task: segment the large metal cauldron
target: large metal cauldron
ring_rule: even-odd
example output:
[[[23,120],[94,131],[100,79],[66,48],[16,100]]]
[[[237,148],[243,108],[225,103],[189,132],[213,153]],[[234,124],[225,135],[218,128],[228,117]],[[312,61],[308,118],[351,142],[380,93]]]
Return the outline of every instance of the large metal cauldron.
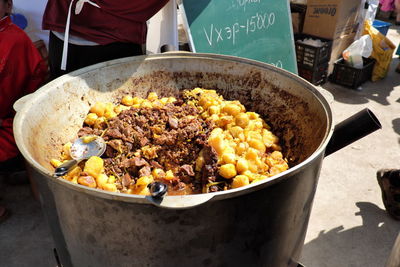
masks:
[[[43,87],[34,94],[16,104],[17,112],[14,129],[17,144],[28,163],[34,179],[38,185],[41,203],[51,229],[57,250],[63,266],[271,266],[296,266],[302,248],[325,149],[333,132],[332,115],[328,103],[311,84],[286,71],[261,63],[233,57],[198,54],[166,54],[144,57],[136,57],[116,60],[88,67],[57,79]],[[114,101],[128,93],[145,97],[149,91],[156,91],[160,96],[176,95],[179,90],[200,87],[217,89],[226,99],[239,99],[248,109],[262,114],[281,138],[286,154],[292,165],[291,169],[263,182],[237,189],[224,192],[187,196],[167,196],[160,203],[149,197],[110,193],[72,184],[66,180],[53,178],[49,159],[58,157],[62,144],[75,137],[91,104],[97,101]]]

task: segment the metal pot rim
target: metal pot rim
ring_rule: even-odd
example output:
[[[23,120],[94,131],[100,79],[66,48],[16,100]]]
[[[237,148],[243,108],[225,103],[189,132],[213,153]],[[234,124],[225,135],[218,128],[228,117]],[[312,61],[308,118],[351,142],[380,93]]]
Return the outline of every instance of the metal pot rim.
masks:
[[[45,85],[39,89],[21,104],[19,106],[14,122],[14,130],[16,142],[19,149],[22,154],[31,166],[47,177],[49,181],[65,186],[73,190],[81,191],[96,197],[116,200],[120,201],[147,204],[153,204],[160,207],[177,209],[182,208],[188,208],[196,206],[211,200],[214,201],[235,197],[253,192],[272,185],[289,178],[293,175],[301,171],[307,166],[313,162],[323,154],[334,130],[333,124],[332,113],[329,104],[323,95],[312,84],[298,76],[288,71],[278,68],[266,63],[238,57],[212,54],[190,53],[177,52],[177,53],[156,54],[152,55],[131,57],[109,61],[97,64],[80,69],[65,75]],[[319,146],[307,159],[295,166],[269,179],[243,187],[226,191],[212,193],[182,196],[167,196],[160,202],[150,197],[109,192],[80,185],[77,185],[63,179],[57,179],[53,177],[51,172],[34,160],[23,144],[21,132],[23,128],[22,123],[29,107],[34,104],[34,100],[46,96],[48,92],[57,87],[60,83],[64,83],[75,78],[85,73],[93,71],[101,67],[106,67],[132,61],[149,61],[163,59],[163,60],[175,58],[200,58],[214,60],[221,60],[250,65],[271,70],[296,81],[310,90],[315,97],[321,104],[325,111],[327,119],[327,129],[323,140]]]

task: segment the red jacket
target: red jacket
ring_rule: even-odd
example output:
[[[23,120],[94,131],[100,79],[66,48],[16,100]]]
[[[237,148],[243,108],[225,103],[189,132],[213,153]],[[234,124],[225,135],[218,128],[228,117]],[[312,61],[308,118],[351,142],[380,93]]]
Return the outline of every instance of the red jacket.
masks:
[[[0,21],[0,162],[4,161],[17,156],[18,152],[13,136],[12,125],[13,118],[15,114],[13,109],[13,105],[16,100],[24,95],[35,91],[44,81],[47,74],[47,66],[41,57],[38,51],[30,39],[25,32],[12,23],[9,16]]]
[[[77,1],[74,1],[72,8],[70,24],[70,34],[104,45],[115,42],[124,42],[129,43],[144,44],[146,40],[147,28],[146,21],[159,11],[169,0],[91,0],[101,8],[95,7],[88,3],[85,4],[81,12],[75,16],[75,8]],[[69,5],[72,0],[48,0],[43,19],[42,29],[61,32],[65,32],[65,28]]]

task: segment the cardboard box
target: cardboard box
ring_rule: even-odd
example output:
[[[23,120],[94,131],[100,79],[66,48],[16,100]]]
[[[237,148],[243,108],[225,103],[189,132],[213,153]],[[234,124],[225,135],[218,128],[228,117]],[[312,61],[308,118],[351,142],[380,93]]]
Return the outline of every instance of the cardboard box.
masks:
[[[298,34],[301,33],[300,26],[300,14],[298,13],[291,13],[292,18],[292,22],[293,32],[294,34]]]
[[[290,6],[291,10],[292,22],[293,30],[294,34],[298,34],[302,33],[304,22],[307,7],[306,5],[296,4],[291,4]]]
[[[328,69],[328,74],[330,74],[333,72],[334,64],[336,60],[342,57],[342,52],[351,45],[354,41],[355,37],[355,33],[352,33],[348,35],[341,36],[333,40],[331,56]]]
[[[358,30],[358,16],[360,12],[361,0],[308,0],[307,9],[303,29],[303,33],[333,40],[345,35],[349,35]]]

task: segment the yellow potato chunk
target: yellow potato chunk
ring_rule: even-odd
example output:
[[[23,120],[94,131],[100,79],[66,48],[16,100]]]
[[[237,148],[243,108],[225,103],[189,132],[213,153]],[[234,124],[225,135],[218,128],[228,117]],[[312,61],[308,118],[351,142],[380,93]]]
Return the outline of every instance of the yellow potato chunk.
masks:
[[[97,186],[102,189],[104,189],[104,187],[107,183],[109,178],[106,174],[103,173],[99,175],[96,179]]]
[[[262,139],[266,147],[271,147],[279,142],[279,139],[271,132],[265,129],[263,129],[262,134]]]
[[[253,148],[258,150],[260,153],[264,154],[266,151],[266,147],[262,141],[257,139],[252,139],[248,141],[249,146]]]
[[[145,100],[140,104],[140,108],[151,108],[153,107],[151,102],[149,100]]]
[[[69,181],[72,181],[74,177],[78,177],[82,171],[82,170],[79,166],[75,166],[72,170],[67,173],[63,178]]]
[[[96,113],[98,115],[96,116],[102,117],[104,115],[106,107],[106,103],[102,102],[96,102],[95,105],[90,108],[90,112],[92,113]]]
[[[246,154],[246,158],[250,160],[255,160],[257,157],[259,153],[259,151],[255,149],[250,147],[247,151]]]
[[[232,104],[229,104],[225,105],[222,109],[222,111],[230,115],[235,116],[239,114],[241,110],[241,109],[238,105]]]
[[[246,142],[241,142],[243,143],[239,143],[236,147],[236,154],[240,156],[240,155],[244,154],[247,150],[249,146],[248,145]]]
[[[235,164],[236,162],[236,155],[233,153],[225,153],[225,151],[222,155],[221,160],[222,158],[223,163],[229,164],[227,163]]]
[[[67,143],[63,145],[62,154],[62,160],[68,160],[72,159],[70,152],[70,147],[71,149],[72,144],[71,142],[67,142]]]
[[[282,153],[279,151],[275,151],[271,153],[271,157],[276,160],[281,160],[283,157]]]
[[[240,134],[243,134],[243,128],[239,127],[240,126],[236,126],[229,128],[229,131],[234,138],[239,138]]]
[[[147,98],[149,101],[154,101],[158,99],[158,96],[156,92],[150,92]]]
[[[152,107],[155,108],[162,108],[163,106],[163,104],[158,100],[156,100],[152,102]]]
[[[112,184],[115,183],[116,179],[115,176],[111,175],[108,179],[108,182],[106,182]]]
[[[103,188],[104,190],[112,192],[117,192],[118,190],[115,184],[112,184],[108,183],[104,185]]]
[[[51,159],[50,162],[52,166],[56,168],[60,166],[62,163],[60,160],[56,159]]]
[[[235,117],[235,121],[236,125],[242,127],[242,128],[246,128],[247,124],[248,125],[250,120],[249,119],[248,115],[245,113],[241,113],[239,114]]]
[[[249,178],[247,176],[243,175],[238,175],[233,179],[232,184],[232,188],[237,188],[251,184],[250,183]]]
[[[255,180],[259,177],[259,175],[251,172],[252,171],[246,170],[248,171],[245,171],[241,174],[244,175],[248,177],[250,182],[254,181]]]
[[[72,183],[77,184],[78,184],[78,180],[79,176],[74,176],[71,181]]]
[[[216,122],[218,126],[222,128],[227,126],[227,125],[232,123],[234,120],[233,116],[227,115],[228,116],[223,116],[219,118]]]
[[[206,96],[202,96],[199,101],[198,104],[204,108],[206,109],[210,107],[211,105],[212,107],[212,103],[210,97]]]
[[[245,135],[247,140],[254,139],[262,141],[262,136],[260,132],[256,130],[249,130],[248,132],[247,128],[244,132],[245,132]]]
[[[126,106],[132,106],[133,104],[133,98],[129,95],[127,95],[123,97],[121,101],[122,104]]]
[[[104,117],[108,119],[109,119],[113,118],[117,116],[117,113],[112,110],[106,110],[105,114],[104,112]]]
[[[262,172],[267,172],[269,168],[269,167],[265,162],[264,164],[263,160],[258,157],[257,157],[255,161],[254,162],[257,166],[258,170]]]
[[[258,114],[254,112],[246,112],[247,116],[248,114],[249,119],[253,120],[259,118],[259,114]]]
[[[167,101],[167,103],[172,103],[177,101],[175,97],[169,97]]]
[[[273,176],[280,173],[281,172],[282,172],[280,169],[275,166],[274,166],[270,168],[269,172],[270,176]]]
[[[260,130],[263,128],[262,121],[260,120],[250,120],[248,125],[247,126],[248,129],[253,131]]]
[[[174,173],[170,170],[169,169],[166,173],[165,178],[167,180],[171,180],[175,178],[175,177]]]
[[[220,112],[220,107],[218,106],[210,106],[208,110],[209,114],[213,115],[214,114],[219,114]]]
[[[168,101],[168,98],[166,97],[164,97],[160,99],[160,102],[164,105],[166,105]]]
[[[221,166],[219,170],[219,174],[223,177],[227,179],[229,179],[235,177],[237,175],[237,171],[236,170],[235,165],[231,164],[225,164]]]
[[[254,173],[258,173],[259,170],[257,164],[256,165],[255,161],[251,160],[250,162],[249,160],[249,170]]]
[[[154,180],[152,175],[148,176],[143,176],[141,177],[137,180],[135,185],[132,190],[133,194],[145,195],[149,195],[150,193],[147,187],[148,185],[149,184],[153,182]]]
[[[131,194],[142,195],[146,196],[150,195],[150,192],[147,186],[146,187],[142,187],[134,188],[135,189],[131,190]]]
[[[224,130],[223,132],[223,129],[220,128],[216,128],[212,130],[210,134],[210,138],[213,137],[223,134]]]
[[[97,139],[97,136],[91,135],[87,136],[83,136],[82,139],[83,143],[87,143],[86,144],[91,142]]]
[[[196,160],[195,165],[195,169],[196,171],[200,171],[204,165],[205,164],[205,160],[203,156],[200,155]]]
[[[102,158],[96,156],[92,156],[86,161],[85,165],[84,170],[87,174],[96,178],[103,172],[104,168],[104,163]]]
[[[108,102],[106,103],[105,104],[105,109],[104,113],[114,111],[115,106],[114,105],[113,103]]]
[[[85,123],[90,126],[94,125],[95,122],[98,117],[96,113],[89,113],[86,117],[84,121],[84,123]]]
[[[218,155],[221,155],[223,151],[226,147],[226,145],[223,137],[222,134],[220,135],[215,135],[213,136],[211,135],[208,140],[208,144],[216,151]]]
[[[146,186],[152,182],[154,181],[152,180],[154,180],[152,175],[148,176],[143,176],[139,178],[136,182],[135,186]]]
[[[228,153],[233,153],[233,154],[235,153],[235,149],[234,148],[230,146],[228,142],[225,142],[225,146],[221,154]]]
[[[80,176],[77,181],[79,184],[87,186],[91,188],[96,188],[97,186],[95,179],[95,178],[89,175],[90,176]]]
[[[239,158],[236,164],[236,168],[237,172],[242,173],[248,170],[249,168],[249,164],[247,160],[243,158]]]
[[[118,114],[125,110],[127,110],[131,108],[124,105],[118,105],[114,108],[114,112]]]
[[[132,101],[133,105],[139,105],[145,100],[143,98],[137,97],[133,97],[133,100]]]

